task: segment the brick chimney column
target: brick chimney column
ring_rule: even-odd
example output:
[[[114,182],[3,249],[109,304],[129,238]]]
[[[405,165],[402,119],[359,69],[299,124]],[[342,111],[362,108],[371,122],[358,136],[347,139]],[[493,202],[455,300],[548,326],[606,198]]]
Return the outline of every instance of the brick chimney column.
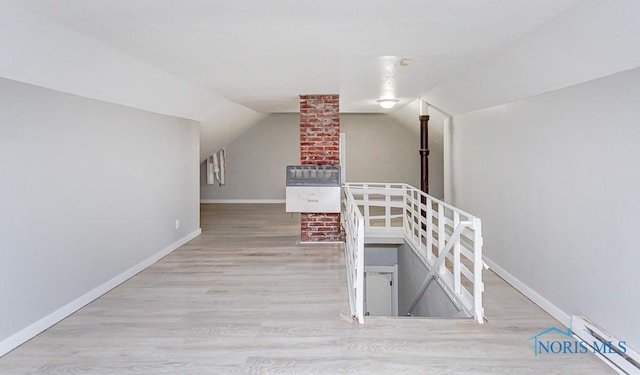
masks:
[[[339,146],[340,128],[339,105],[339,95],[300,95],[300,152],[302,165],[339,165]],[[307,242],[340,241],[340,213],[301,213],[301,240]]]

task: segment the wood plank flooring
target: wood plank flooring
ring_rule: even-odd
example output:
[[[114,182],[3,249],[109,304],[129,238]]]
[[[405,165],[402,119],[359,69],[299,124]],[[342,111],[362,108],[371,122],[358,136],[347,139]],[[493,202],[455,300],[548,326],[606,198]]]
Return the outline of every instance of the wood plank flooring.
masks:
[[[284,213],[284,205],[202,205],[202,235],[71,316],[0,359],[0,374],[389,374],[603,374],[615,372],[592,355],[544,355],[534,358],[531,337],[542,330],[560,324],[491,272],[486,272],[485,308],[489,323],[480,326],[469,319],[448,320],[442,319],[369,317],[363,326],[349,321],[342,245],[299,245],[299,216]]]

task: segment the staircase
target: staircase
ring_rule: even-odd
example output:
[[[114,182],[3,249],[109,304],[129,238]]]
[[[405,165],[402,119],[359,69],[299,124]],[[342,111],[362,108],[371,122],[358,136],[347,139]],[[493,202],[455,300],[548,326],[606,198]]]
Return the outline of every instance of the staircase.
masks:
[[[343,185],[342,223],[345,233],[345,253],[351,314],[360,324],[364,324],[364,279],[365,265],[364,261],[365,243],[388,244],[407,244],[428,272],[405,306],[400,306],[399,310],[411,315],[432,283],[436,282],[460,311],[473,318],[480,324],[484,323],[482,270],[487,267],[482,259],[482,236],[480,219],[459,209],[426,194],[408,184],[348,183]]]

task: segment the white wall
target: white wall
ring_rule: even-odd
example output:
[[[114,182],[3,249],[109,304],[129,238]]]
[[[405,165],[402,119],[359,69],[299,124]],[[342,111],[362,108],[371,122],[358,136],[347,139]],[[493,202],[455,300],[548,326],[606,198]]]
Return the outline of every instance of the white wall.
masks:
[[[230,101],[225,100],[216,102],[209,114],[200,119],[200,160],[205,161],[211,155],[216,152],[226,144],[233,142],[236,138],[245,132],[264,118],[266,114],[260,113]]]
[[[271,114],[237,138],[226,147],[226,165],[225,186],[206,185],[206,163],[201,164],[201,199],[285,199],[285,166],[299,164],[299,114]]]
[[[41,88],[0,78],[0,355],[70,312],[71,305],[85,303],[92,292],[144,262],[199,231],[198,126],[196,122],[151,113]],[[181,227],[175,230],[175,219],[180,219]]]
[[[200,121],[201,161],[217,150],[221,145],[232,140],[261,119],[265,115],[233,102],[200,85],[190,82],[108,46],[69,28],[7,2],[1,2],[0,10],[0,76],[5,78],[112,103],[120,104],[153,112],[176,116]]]
[[[226,147],[227,155],[227,164],[226,185],[221,187],[216,185],[206,185],[205,166],[201,164],[201,199],[285,199],[285,165],[296,165],[300,164],[299,137],[299,114],[271,114]],[[351,182],[404,182],[419,186],[419,140],[417,136],[385,115],[371,114],[341,114],[341,132],[346,132],[347,180]]]
[[[640,307],[640,231],[637,226],[640,221],[640,128],[638,120],[640,116],[640,68],[497,107],[455,117],[453,126],[454,204],[480,217],[483,221],[486,257],[562,311],[555,315],[566,324],[566,314],[584,315],[636,349],[640,349],[640,325],[637,320]]]
[[[393,120],[389,116],[378,114],[341,114],[341,132],[346,133],[346,148],[347,182],[400,182],[420,187],[420,157],[418,152],[420,144],[419,136]]]

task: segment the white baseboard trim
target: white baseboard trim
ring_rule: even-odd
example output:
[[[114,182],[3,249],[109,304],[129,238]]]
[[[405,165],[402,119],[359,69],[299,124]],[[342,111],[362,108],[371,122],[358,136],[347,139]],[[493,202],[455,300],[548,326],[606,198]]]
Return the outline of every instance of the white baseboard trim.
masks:
[[[0,342],[0,357],[6,354],[57,323],[80,309],[132,277],[155,263],[159,260],[202,233],[200,228],[173,243],[169,245],[157,253],[144,260],[92,290],[32,324]]]
[[[338,244],[342,244],[345,242],[341,241],[299,241],[299,244]]]
[[[199,203],[206,204],[214,203],[231,204],[284,204],[286,199],[201,199]]]
[[[571,316],[560,309],[548,300],[524,283],[495,263],[486,257],[484,257],[484,260],[494,272],[536,304],[552,316],[566,327],[571,327]]]

